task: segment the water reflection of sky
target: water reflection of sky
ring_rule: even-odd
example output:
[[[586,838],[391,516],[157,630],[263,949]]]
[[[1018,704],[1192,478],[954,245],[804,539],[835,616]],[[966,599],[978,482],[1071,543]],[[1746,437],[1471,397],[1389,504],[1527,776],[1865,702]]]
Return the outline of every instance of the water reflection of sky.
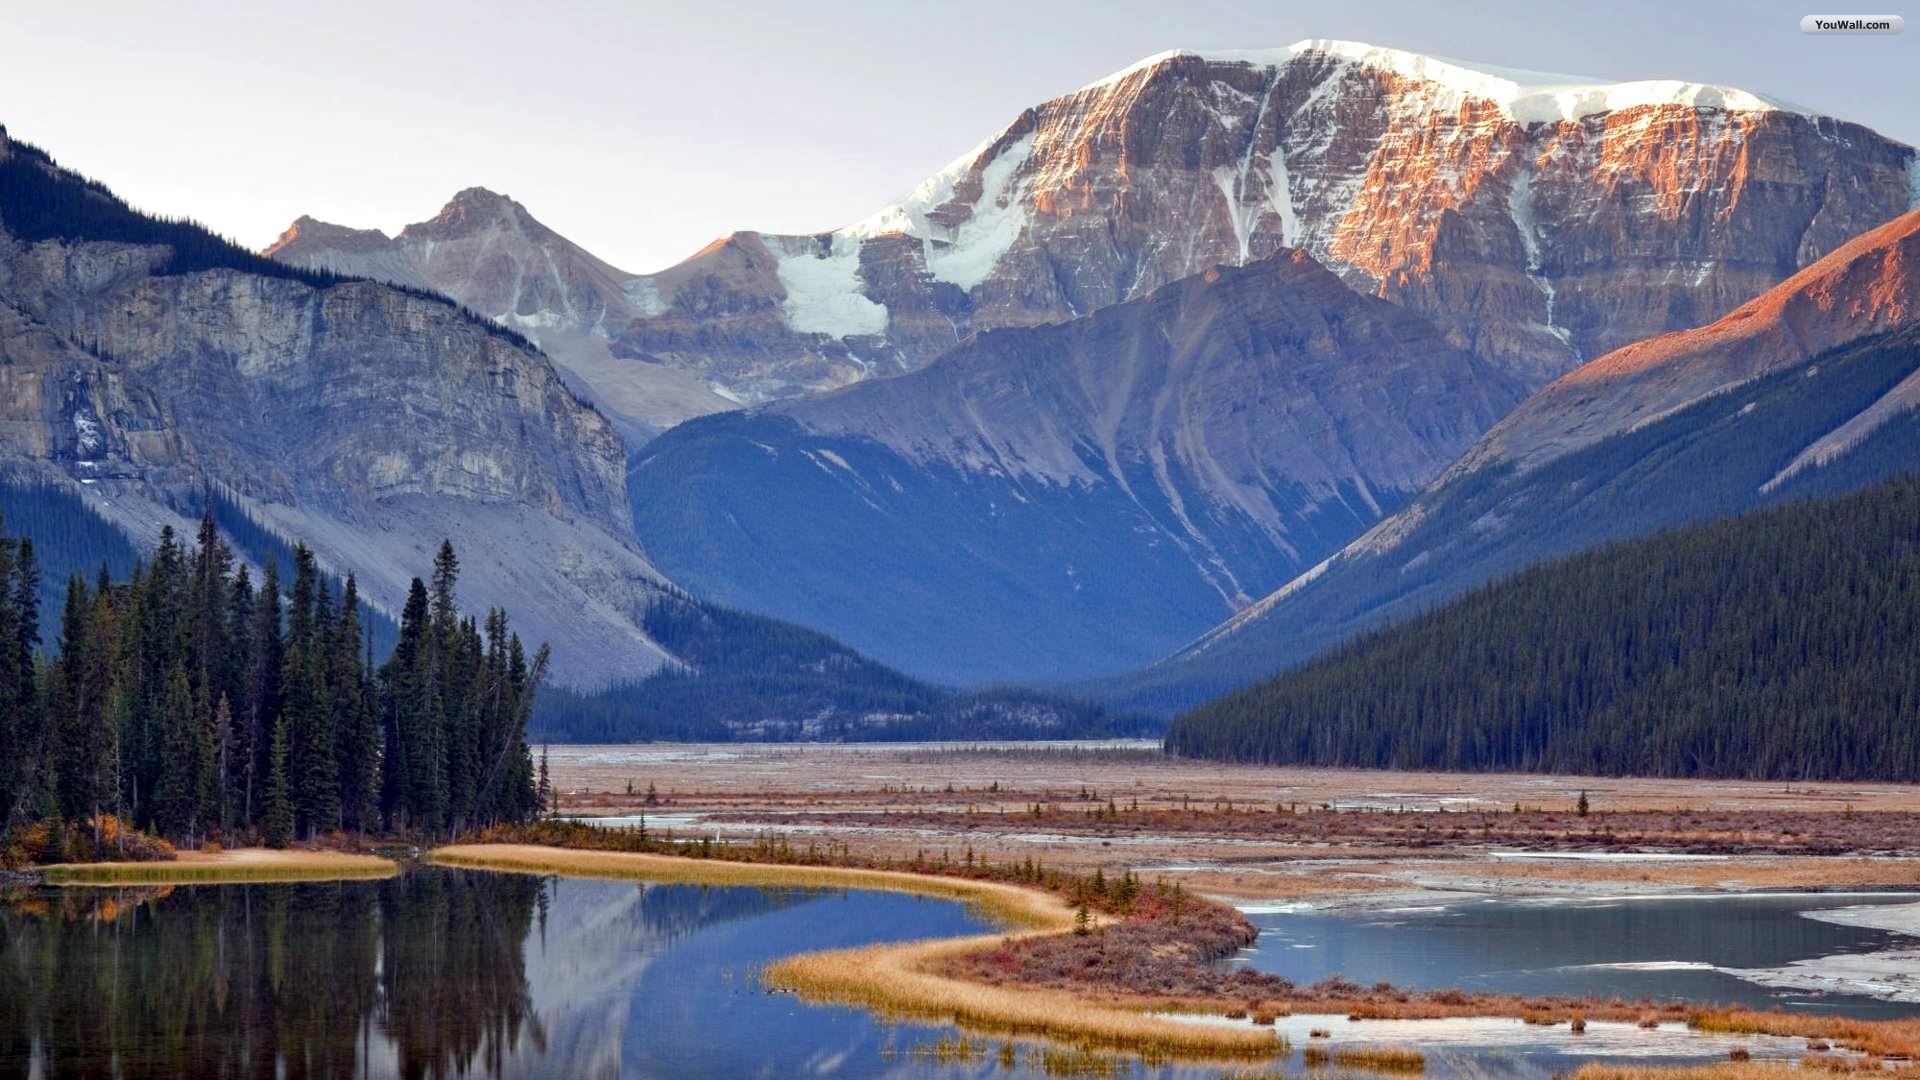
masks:
[[[0,1066],[16,1055],[30,1074],[63,1075],[47,1061],[149,1063],[127,1075],[272,1074],[289,1062],[337,1062],[325,1074],[619,1077],[1042,1077],[1034,1044],[1018,1044],[1010,1071],[999,1064],[1000,1039],[975,1039],[976,1055],[950,1062],[915,1054],[955,1030],[940,1024],[886,1021],[861,1009],[815,1005],[760,987],[754,973],[766,962],[799,951],[987,931],[990,925],[958,903],[881,892],[652,885],[427,869],[384,882],[175,889],[111,924],[0,911]],[[1654,993],[1692,993],[1685,979],[1722,977],[1719,970],[1663,967],[1671,962],[1762,963],[1833,948],[1870,948],[1885,932],[1798,918],[1805,901],[1566,905],[1472,904],[1353,917],[1303,913],[1256,916],[1271,928],[1248,959],[1306,981],[1328,972],[1408,984],[1566,990],[1581,979],[1598,988],[1638,979]],[[1429,1053],[1429,1074],[1538,1080],[1589,1056],[1652,1062],[1722,1058],[1730,1042],[1681,1030],[1654,1032],[1595,1024],[1585,1036],[1498,1020],[1407,1024],[1293,1016],[1280,1022],[1295,1044],[1285,1068],[1298,1069],[1308,1026],[1331,1027],[1335,1044],[1415,1045]],[[1132,1065],[1112,1075],[1184,1080],[1218,1077],[1219,1067]],[[1755,1045],[1756,1056],[1794,1056],[1798,1044]],[[1662,969],[1593,968],[1592,964],[1662,964]],[[180,1015],[191,1016],[191,1039],[177,1038]]]

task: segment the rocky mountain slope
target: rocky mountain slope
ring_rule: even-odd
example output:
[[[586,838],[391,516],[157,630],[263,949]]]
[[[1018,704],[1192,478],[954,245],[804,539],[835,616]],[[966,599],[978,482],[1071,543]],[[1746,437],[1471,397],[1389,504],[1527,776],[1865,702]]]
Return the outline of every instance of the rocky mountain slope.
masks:
[[[653,311],[646,288],[626,291],[638,278],[610,265],[540,223],[519,203],[481,187],[459,191],[434,218],[408,226],[392,238],[377,230],[349,228],[301,217],[264,254],[289,265],[432,289],[527,335],[548,353],[635,446],[682,419],[735,405],[711,384],[683,370],[611,354],[609,341],[635,317]]]
[[[1671,81],[1600,83],[1578,77],[1503,70],[1348,42],[1316,40],[1268,51],[1168,52],[1025,111],[1003,130],[866,220],[816,236],[735,232],[660,274],[624,276],[557,238],[538,239],[523,210],[481,215],[458,209],[472,192],[392,242],[419,277],[483,312],[523,327],[589,386],[602,407],[645,428],[737,401],[762,403],[917,369],[976,331],[1074,318],[1223,264],[1248,264],[1284,247],[1304,248],[1353,287],[1430,317],[1456,344],[1537,386],[1593,357],[1645,337],[1708,322],[1920,200],[1914,150],[1859,126],[1732,88]],[[396,258],[356,233],[298,223],[275,257],[372,273]],[[478,220],[506,220],[473,253],[442,254]]]
[[[429,564],[442,536],[453,538],[464,560],[463,597],[471,607],[507,606],[525,636],[554,643],[562,681],[589,685],[653,671],[665,657],[638,622],[665,585],[632,539],[623,486],[623,449],[610,425],[563,386],[547,359],[517,335],[422,291],[288,269],[230,246],[194,226],[148,218],[0,130],[0,457],[13,473],[77,485],[101,511],[144,541],[166,523],[190,531],[179,509],[197,510],[206,486],[219,485],[259,521],[308,543],[329,567],[354,570],[371,601],[397,611],[410,576]]]
[[[817,627],[878,659],[925,677],[968,683],[1061,678],[1122,669],[1166,652],[1333,550],[1419,489],[1519,399],[1520,382],[1448,343],[1424,318],[1352,291],[1303,252],[1279,252],[1243,267],[1220,267],[1064,324],[983,332],[921,371],[818,397],[693,420],[659,437],[632,460],[629,483],[637,531],[662,570],[705,597]]]
[[[1113,698],[1171,708],[1272,673],[1362,629],[1417,611],[1531,563],[1600,543],[1802,495],[1848,490],[1920,464],[1920,210],[1862,235],[1780,285],[1707,326],[1639,342],[1593,361],[1537,393],[1493,429],[1426,493],[1343,550],[1164,663],[1106,689]]]

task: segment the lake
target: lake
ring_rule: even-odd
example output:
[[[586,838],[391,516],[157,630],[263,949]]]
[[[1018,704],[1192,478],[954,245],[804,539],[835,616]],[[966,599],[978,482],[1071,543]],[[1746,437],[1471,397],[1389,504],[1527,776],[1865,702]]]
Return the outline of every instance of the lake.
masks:
[[[1823,921],[1805,913],[1877,905],[1911,905],[1920,897],[1910,894],[1793,894],[1608,898],[1578,901],[1501,899],[1353,913],[1324,913],[1301,909],[1248,913],[1263,935],[1240,961],[1306,984],[1334,974],[1427,990],[1448,987],[1519,994],[1558,994],[1686,1000],[1843,1013],[1863,1017],[1920,1016],[1920,1002],[1889,1001],[1863,994],[1818,993],[1777,983],[1798,964],[1916,947],[1920,940],[1884,930]]]
[[[860,1009],[813,1005],[757,985],[757,967],[797,951],[986,931],[991,925],[959,903],[876,891],[646,885],[421,867],[386,881],[105,889],[17,888],[0,909],[0,1076],[574,1077],[1034,1077],[1072,1075],[1075,1063],[1030,1044],[977,1038],[966,1053],[937,1056],[937,1041],[959,1035],[945,1024],[887,1022]],[[1352,1040],[1427,1046],[1435,1075],[1546,1076],[1575,1053],[1608,1053],[1655,1061],[1721,1056],[1732,1042],[1686,1033],[1619,1033],[1578,1043],[1504,1021],[1417,1026],[1376,1023]],[[1394,969],[1356,968],[1356,978],[1404,978],[1418,967],[1392,949],[1354,946],[1339,952],[1356,966],[1389,961]],[[1221,1068],[1107,1063],[1101,1076],[1217,1078]],[[1269,932],[1259,948],[1296,953],[1301,931],[1326,939],[1334,924],[1308,920]],[[1797,1044],[1784,1039],[1757,1054],[1797,1056]]]

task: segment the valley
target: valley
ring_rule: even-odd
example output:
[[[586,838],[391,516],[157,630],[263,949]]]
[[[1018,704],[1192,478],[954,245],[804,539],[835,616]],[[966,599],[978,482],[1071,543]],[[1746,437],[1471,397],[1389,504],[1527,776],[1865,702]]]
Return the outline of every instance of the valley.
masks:
[[[997,861],[1032,857],[1076,869],[1176,873],[1198,890],[1262,903],[1309,899],[1340,906],[1421,902],[1421,894],[1600,896],[1613,892],[1770,891],[1825,887],[1920,887],[1920,790],[1906,784],[1719,781],[1709,787],[1683,780],[1325,769],[1221,764],[1167,756],[1152,742],[843,745],[693,744],[547,747],[565,813],[688,836],[715,835],[738,842],[770,830],[798,843],[845,844],[864,854],[899,858],[922,852],[959,859],[966,848]],[[1591,815],[1580,818],[1575,802],[1585,792]]]
[[[1208,1080],[1778,1080],[1920,1076],[1920,161],[1912,118],[1881,106],[1920,93],[1895,35],[1838,35],[1764,11],[1640,14],[1531,0],[1488,26],[1403,0],[1327,9],[1012,5],[584,5],[384,11],[213,20],[133,7],[87,21],[44,3],[10,13],[0,132],[0,1078],[223,1076]],[[1165,48],[1205,29],[1227,48]]]

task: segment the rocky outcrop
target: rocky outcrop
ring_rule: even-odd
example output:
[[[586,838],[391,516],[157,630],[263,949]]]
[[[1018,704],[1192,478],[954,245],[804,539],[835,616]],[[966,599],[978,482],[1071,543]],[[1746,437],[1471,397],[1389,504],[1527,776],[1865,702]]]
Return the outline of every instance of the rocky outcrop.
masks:
[[[397,237],[300,218],[263,254],[287,264],[431,289],[532,338],[613,421],[633,446],[679,420],[733,406],[712,383],[682,369],[611,353],[610,339],[638,315],[652,310],[643,289],[628,293],[634,276],[607,263],[543,225],[515,200],[478,187],[459,191],[434,218],[405,227]]]
[[[1847,491],[1913,468],[1920,426],[1920,213],[1914,211],[1842,245],[1829,256],[1709,325],[1636,343],[1590,362],[1533,395],[1493,429],[1413,503],[1167,662],[1105,689],[1110,699],[1174,708],[1271,674],[1341,639],[1393,618],[1428,608],[1492,578],[1586,547],[1799,496]]]
[[[563,681],[589,683],[650,672],[664,656],[638,627],[638,616],[665,585],[630,537],[621,442],[606,421],[567,390],[541,353],[440,298],[375,283],[247,272],[245,255],[183,269],[168,246],[85,238],[140,219],[115,201],[105,226],[77,219],[66,238],[24,237],[0,227],[0,455],[79,484],[115,518],[141,531],[158,507],[192,513],[206,485],[219,484],[263,520],[312,546],[327,565],[357,573],[370,600],[397,611],[411,575],[423,572],[442,536],[462,550],[467,603],[507,605],[525,635],[554,642]],[[46,163],[48,175],[78,184]]]
[[[1499,424],[1455,468],[1460,474],[1508,461],[1525,470],[1679,410],[1711,394],[1804,362],[1833,348],[1906,325],[1920,317],[1920,209],[1851,240],[1810,267],[1709,325],[1636,342],[1583,366],[1540,391]]]
[[[1121,669],[1172,648],[1322,557],[1423,486],[1519,398],[1519,382],[1447,343],[1429,323],[1401,308],[1356,294],[1302,252],[1280,252],[1244,267],[1221,267],[1063,324],[982,332],[921,371],[812,398],[691,421],[663,435],[634,458],[629,485],[639,533],[663,571],[705,597],[818,627],[876,658],[928,677],[966,683],[1054,679]]]

